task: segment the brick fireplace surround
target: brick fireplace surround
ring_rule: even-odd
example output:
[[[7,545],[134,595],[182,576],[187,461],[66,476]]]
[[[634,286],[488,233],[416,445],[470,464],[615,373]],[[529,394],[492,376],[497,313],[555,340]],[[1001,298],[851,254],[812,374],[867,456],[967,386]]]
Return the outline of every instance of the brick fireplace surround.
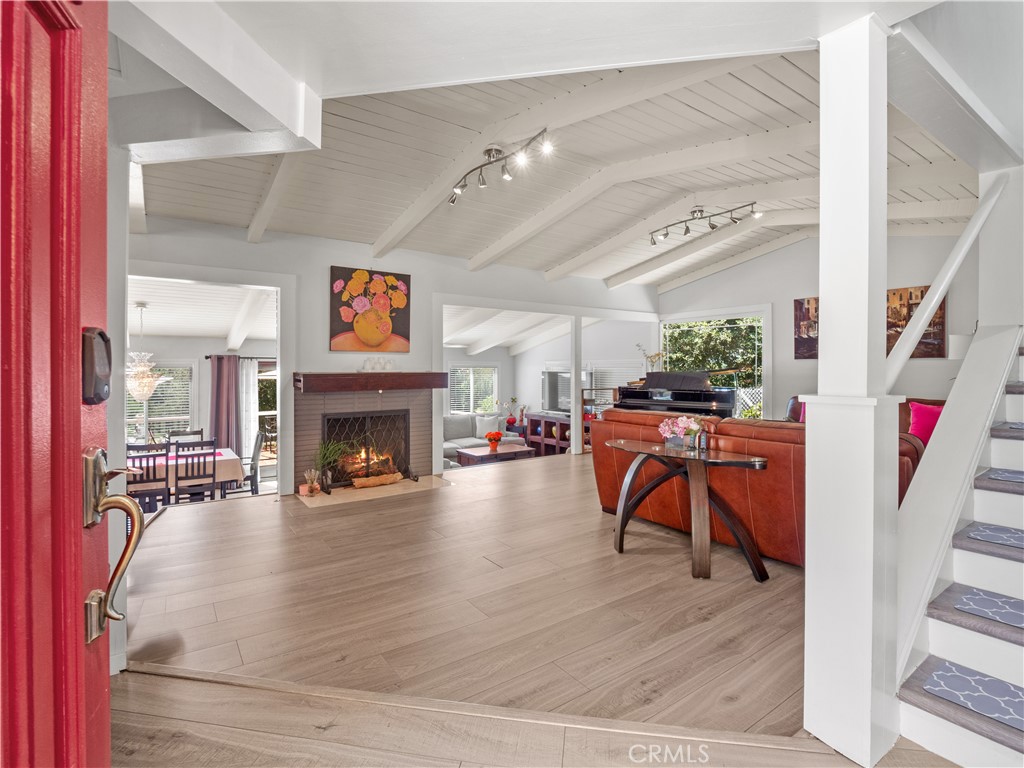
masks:
[[[404,410],[409,411],[409,470],[418,476],[432,474],[432,432],[433,388],[447,388],[447,373],[420,373],[326,374],[297,373],[292,377],[295,388],[294,407],[294,457],[296,473],[296,492],[304,470],[313,468],[318,445],[321,440],[324,414],[346,414]]]

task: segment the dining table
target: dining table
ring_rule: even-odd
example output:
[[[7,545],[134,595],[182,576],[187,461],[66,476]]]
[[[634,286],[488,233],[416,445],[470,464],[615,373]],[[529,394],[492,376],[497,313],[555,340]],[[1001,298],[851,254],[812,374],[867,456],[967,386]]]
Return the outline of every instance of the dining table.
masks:
[[[223,484],[233,482],[241,482],[245,476],[241,458],[233,450],[226,448],[217,448],[215,454],[215,483],[223,489]],[[176,486],[176,475],[178,465],[181,461],[175,453],[169,453],[166,463],[163,459],[157,459],[157,466],[164,466],[164,473],[161,477],[167,476],[167,485],[173,490]],[[163,483],[155,483],[151,486],[137,486],[132,490],[141,491],[153,488],[163,487]],[[129,466],[131,460],[129,456]]]

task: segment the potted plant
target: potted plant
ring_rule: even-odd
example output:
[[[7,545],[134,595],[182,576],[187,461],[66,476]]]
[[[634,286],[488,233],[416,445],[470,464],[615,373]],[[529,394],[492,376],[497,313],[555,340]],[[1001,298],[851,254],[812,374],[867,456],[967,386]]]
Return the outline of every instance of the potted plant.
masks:
[[[329,494],[333,471],[341,458],[347,450],[347,444],[341,441],[333,440],[324,440],[319,443],[315,460],[315,464],[318,475],[318,482],[322,490]]]
[[[502,433],[499,431],[493,431],[485,433],[485,438],[489,444],[489,448],[491,452],[496,452],[501,441],[502,437]]]
[[[699,439],[702,429],[702,422],[698,419],[687,416],[665,419],[658,427],[660,433],[665,439],[666,445],[695,449],[699,447]]]

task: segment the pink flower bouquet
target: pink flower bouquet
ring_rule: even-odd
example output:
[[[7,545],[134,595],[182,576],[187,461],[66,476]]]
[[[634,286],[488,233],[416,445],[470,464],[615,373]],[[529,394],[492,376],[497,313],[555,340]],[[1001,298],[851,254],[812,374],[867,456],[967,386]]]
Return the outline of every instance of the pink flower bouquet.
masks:
[[[698,419],[686,416],[679,416],[681,417],[667,419],[662,422],[658,428],[661,435],[667,439],[675,437],[681,438],[690,435],[698,434],[702,429],[702,422]]]

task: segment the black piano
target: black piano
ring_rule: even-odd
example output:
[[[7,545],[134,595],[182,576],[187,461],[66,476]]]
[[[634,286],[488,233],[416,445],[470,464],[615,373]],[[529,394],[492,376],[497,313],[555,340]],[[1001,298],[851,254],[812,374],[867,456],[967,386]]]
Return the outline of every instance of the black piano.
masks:
[[[733,416],[736,403],[736,389],[731,387],[711,387],[709,380],[709,371],[677,371],[673,372],[649,372],[642,386],[636,387],[629,386],[619,387],[619,399],[615,407],[625,409],[667,411],[692,414],[713,415],[725,418]]]

